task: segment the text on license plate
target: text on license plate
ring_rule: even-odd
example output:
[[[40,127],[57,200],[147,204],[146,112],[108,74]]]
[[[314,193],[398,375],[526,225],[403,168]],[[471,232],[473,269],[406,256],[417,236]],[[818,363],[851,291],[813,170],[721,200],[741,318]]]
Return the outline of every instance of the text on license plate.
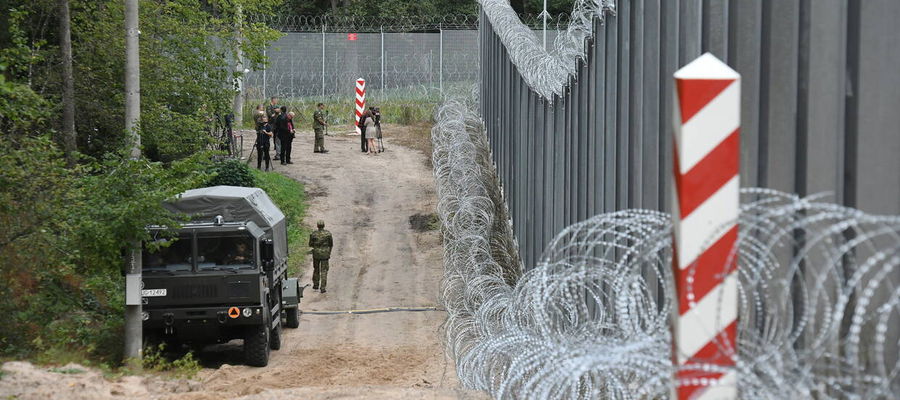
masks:
[[[144,297],[161,297],[166,296],[167,293],[167,289],[145,289],[141,291],[141,295]]]

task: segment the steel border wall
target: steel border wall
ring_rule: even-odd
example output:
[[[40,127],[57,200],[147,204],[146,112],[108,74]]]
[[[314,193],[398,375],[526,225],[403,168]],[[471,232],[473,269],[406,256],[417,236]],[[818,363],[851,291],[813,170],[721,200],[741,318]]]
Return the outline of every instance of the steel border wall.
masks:
[[[668,211],[671,198],[671,130],[673,94],[671,77],[675,70],[706,51],[711,52],[742,73],[741,184],[745,187],[765,187],[805,195],[827,192],[835,202],[877,214],[900,214],[900,63],[900,37],[894,21],[900,20],[900,2],[893,0],[807,0],[785,1],[741,0],[618,0],[615,13],[602,22],[594,20],[594,36],[585,41],[586,54],[562,96],[544,99],[527,86],[483,11],[479,22],[481,62],[480,107],[525,268],[533,266],[550,239],[565,227],[599,213],[632,208]]]

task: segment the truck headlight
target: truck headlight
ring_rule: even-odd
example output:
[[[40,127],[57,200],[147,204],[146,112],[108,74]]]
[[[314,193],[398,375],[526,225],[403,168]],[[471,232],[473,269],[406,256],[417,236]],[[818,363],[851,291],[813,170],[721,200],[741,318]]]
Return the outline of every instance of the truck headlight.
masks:
[[[145,321],[149,320],[150,317],[149,312],[145,311],[142,311],[142,320]]]
[[[250,317],[252,314],[252,309],[248,307],[249,308],[244,308],[242,311],[244,317]]]

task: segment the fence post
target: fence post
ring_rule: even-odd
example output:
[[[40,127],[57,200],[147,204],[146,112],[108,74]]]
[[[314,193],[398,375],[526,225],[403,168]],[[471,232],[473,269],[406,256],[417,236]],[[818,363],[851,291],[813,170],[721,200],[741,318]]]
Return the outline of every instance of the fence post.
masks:
[[[325,98],[325,75],[326,71],[325,69],[326,47],[326,29],[327,23],[323,22],[322,31],[322,49],[321,56],[322,54],[321,60],[322,58],[321,67],[321,89],[322,97]]]
[[[380,45],[381,63],[381,87],[383,91],[385,88],[385,64],[384,41],[384,35],[383,24],[380,28],[380,37],[381,41]]]
[[[678,313],[674,316],[673,331],[674,357],[677,364],[675,385],[678,399],[737,399],[737,377],[735,372],[737,317],[737,220],[739,212],[740,96],[740,75],[710,53],[706,53],[674,73],[675,85],[674,139],[675,144],[673,213],[675,254],[673,263],[678,302]]]
[[[542,35],[543,39],[543,47],[546,52],[547,48],[547,22],[549,15],[547,8],[547,0],[543,0],[543,9],[540,15],[542,17],[543,23]]]
[[[439,85],[440,91],[443,95],[443,34],[442,23],[439,23]]]

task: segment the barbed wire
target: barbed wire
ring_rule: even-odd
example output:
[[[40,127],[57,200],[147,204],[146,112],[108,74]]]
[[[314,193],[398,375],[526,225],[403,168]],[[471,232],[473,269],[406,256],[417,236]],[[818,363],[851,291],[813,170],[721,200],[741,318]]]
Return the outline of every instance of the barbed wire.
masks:
[[[599,18],[602,24],[607,15],[615,15],[615,4],[613,0],[576,0],[574,8],[565,30],[554,40],[553,49],[546,49],[534,33],[532,28],[520,19],[507,0],[478,0],[492,29],[498,36],[506,49],[510,59],[529,87],[546,99],[551,101],[554,95],[563,95],[571,76],[575,75],[578,60],[586,57],[585,42],[593,35],[594,19]]]
[[[458,376],[465,386],[489,392],[494,398],[605,398],[609,399],[668,398],[676,371],[690,385],[692,371],[736,373],[742,397],[757,399],[813,398],[832,399],[891,398],[900,391],[900,367],[897,350],[900,321],[900,217],[875,216],[853,209],[765,189],[743,189],[736,260],[739,266],[739,319],[737,343],[718,343],[718,356],[737,358],[736,367],[724,368],[711,360],[699,360],[690,367],[675,368],[671,361],[669,317],[676,304],[673,282],[670,215],[654,211],[631,210],[599,215],[566,228],[549,244],[540,262],[524,274],[517,258],[516,244],[475,101],[450,99],[437,110],[432,134],[434,171],[444,238],[445,275],[440,299],[449,313],[444,332],[448,353],[456,359]]]
[[[432,32],[440,29],[453,30],[473,30],[478,28],[478,15],[460,14],[412,16],[347,16],[325,15],[320,16],[306,15],[293,15],[279,14],[277,15],[251,15],[246,19],[251,23],[262,23],[274,29],[284,32],[355,32]],[[560,30],[567,28],[569,21],[570,14],[562,14],[549,17],[548,29]],[[537,14],[524,14],[519,17],[523,23],[533,29],[542,29],[543,18]]]

